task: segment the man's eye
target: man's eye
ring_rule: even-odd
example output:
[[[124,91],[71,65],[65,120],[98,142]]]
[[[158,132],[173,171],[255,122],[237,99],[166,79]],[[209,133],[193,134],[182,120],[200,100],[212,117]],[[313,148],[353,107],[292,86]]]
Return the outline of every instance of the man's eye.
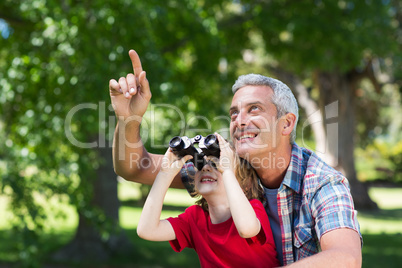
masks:
[[[259,110],[259,107],[257,106],[251,106],[250,109],[250,111]]]
[[[233,116],[237,116],[238,114],[238,112],[236,111],[232,111],[234,112],[231,112],[230,116],[233,117]]]

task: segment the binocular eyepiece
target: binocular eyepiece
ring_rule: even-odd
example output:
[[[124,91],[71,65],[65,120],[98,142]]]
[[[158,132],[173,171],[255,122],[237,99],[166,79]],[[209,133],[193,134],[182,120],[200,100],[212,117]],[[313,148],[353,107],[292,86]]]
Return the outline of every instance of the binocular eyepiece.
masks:
[[[206,163],[204,156],[213,156],[219,158],[220,156],[220,150],[218,140],[214,134],[210,134],[204,138],[202,135],[197,135],[193,138],[189,138],[186,136],[181,137],[177,136],[170,140],[169,144],[174,154],[180,157],[184,157],[186,155],[192,155],[193,157],[192,161],[197,169],[201,170]],[[198,144],[198,148],[195,147],[194,144]]]

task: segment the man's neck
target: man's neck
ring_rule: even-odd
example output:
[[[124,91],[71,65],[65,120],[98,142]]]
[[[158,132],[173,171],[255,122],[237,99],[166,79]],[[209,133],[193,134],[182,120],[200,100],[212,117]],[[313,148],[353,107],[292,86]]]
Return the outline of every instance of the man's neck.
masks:
[[[288,144],[283,148],[279,150],[275,150],[275,152],[270,152],[261,159],[266,159],[266,161],[260,161],[261,165],[253,165],[253,166],[257,173],[261,181],[264,186],[271,189],[275,189],[279,188],[284,178],[290,163],[292,148],[292,144]]]

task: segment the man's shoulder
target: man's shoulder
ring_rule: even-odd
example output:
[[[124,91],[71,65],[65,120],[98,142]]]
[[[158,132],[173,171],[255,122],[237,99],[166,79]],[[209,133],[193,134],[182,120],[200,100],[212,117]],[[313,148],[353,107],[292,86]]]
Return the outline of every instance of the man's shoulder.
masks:
[[[308,149],[303,147],[299,147],[302,153],[303,157],[303,163],[305,167],[305,174],[303,180],[304,188],[319,188],[328,183],[333,183],[338,181],[341,182],[348,181],[343,174],[334,168],[329,165],[321,158],[315,153]]]
[[[314,152],[313,151],[303,147],[298,146],[304,167],[305,167],[306,173],[319,175],[321,176],[332,175],[339,176],[337,175],[344,176],[338,171],[332,167],[328,164]]]

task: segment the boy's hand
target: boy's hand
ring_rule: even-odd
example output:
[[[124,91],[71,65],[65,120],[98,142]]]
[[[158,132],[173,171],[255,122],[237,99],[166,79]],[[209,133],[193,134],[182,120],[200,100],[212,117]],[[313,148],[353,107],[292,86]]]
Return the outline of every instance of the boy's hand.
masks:
[[[236,161],[235,153],[230,146],[230,145],[220,134],[216,133],[215,134],[218,139],[220,150],[220,155],[218,169],[222,174],[225,170],[230,170],[235,171]]]
[[[166,174],[172,175],[174,177],[181,169],[185,162],[193,158],[192,157],[191,155],[187,155],[179,159],[179,157],[174,154],[171,148],[168,148],[168,149],[165,154],[162,161],[161,169],[160,171]]]

